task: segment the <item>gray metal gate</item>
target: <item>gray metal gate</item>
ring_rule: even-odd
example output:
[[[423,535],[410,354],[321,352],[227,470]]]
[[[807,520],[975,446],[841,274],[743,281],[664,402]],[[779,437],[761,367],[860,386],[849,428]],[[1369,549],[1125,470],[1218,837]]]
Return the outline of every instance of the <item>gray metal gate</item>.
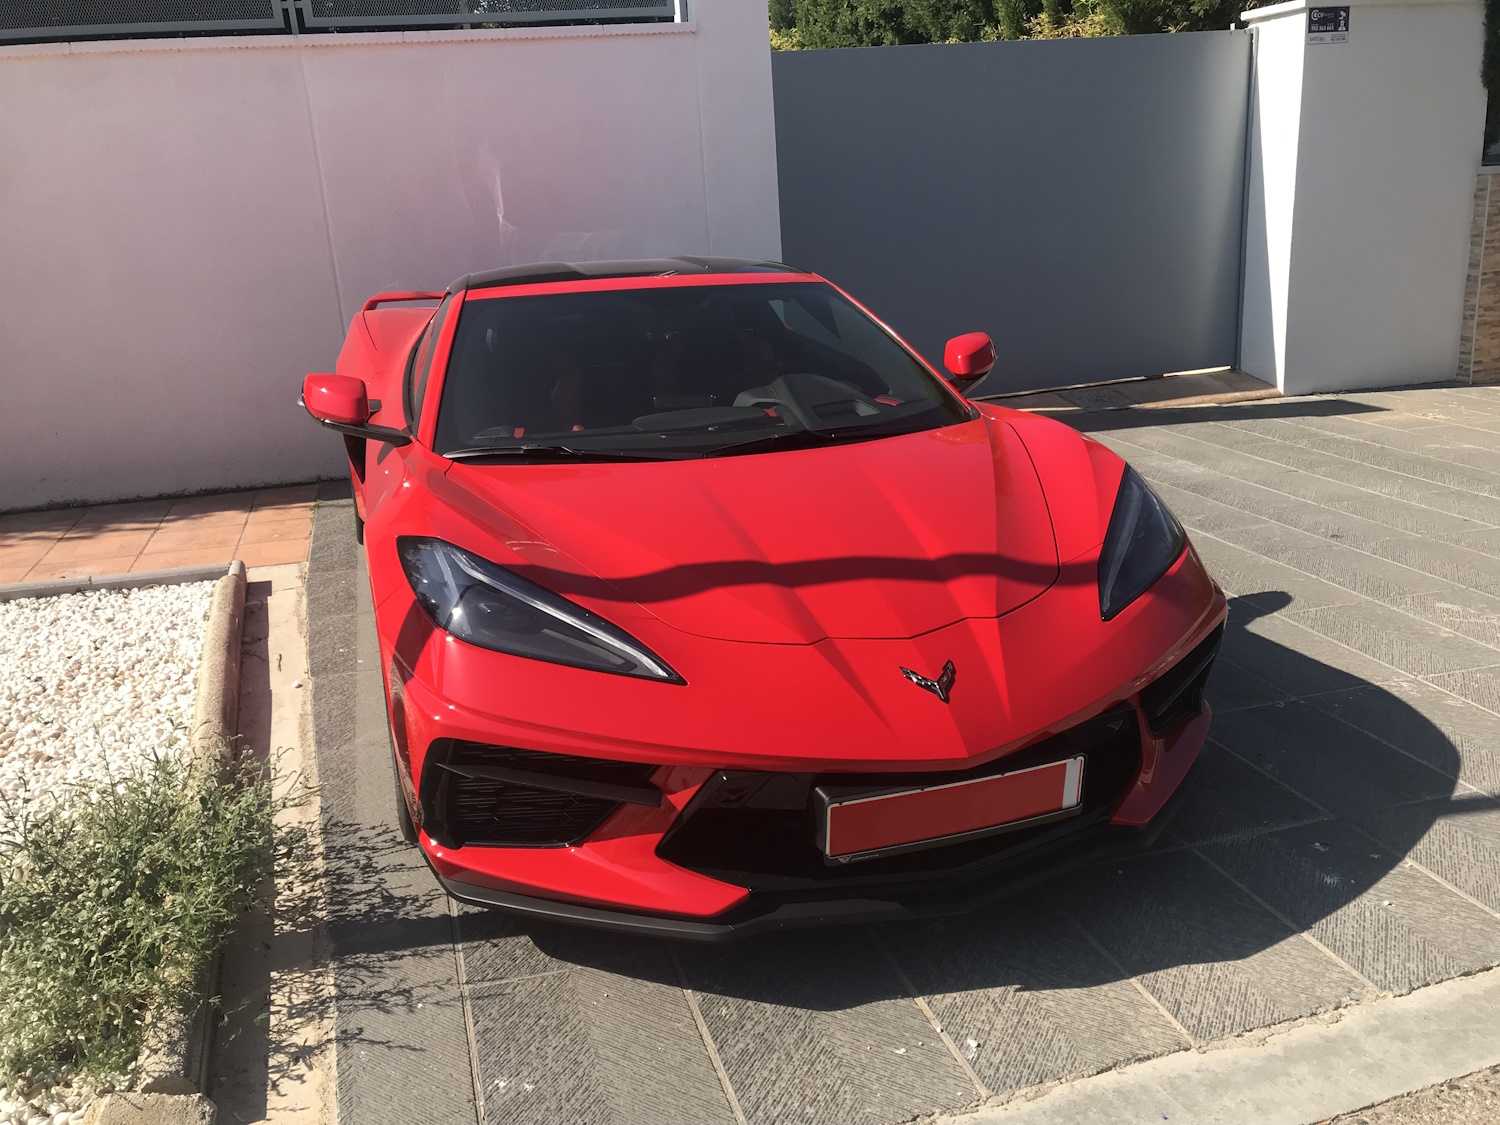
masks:
[[[1093,39],[776,52],[773,67],[784,259],[826,275],[854,294],[935,362],[947,337],[965,331],[990,331],[1001,359],[981,394],[1234,364],[1238,321],[1245,140],[1250,66],[1248,31]]]

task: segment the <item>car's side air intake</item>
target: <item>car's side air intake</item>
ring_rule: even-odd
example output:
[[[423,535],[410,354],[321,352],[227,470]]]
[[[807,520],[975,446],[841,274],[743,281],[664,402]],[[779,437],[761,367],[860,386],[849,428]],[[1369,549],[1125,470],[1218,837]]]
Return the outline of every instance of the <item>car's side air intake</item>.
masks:
[[[579,843],[601,825],[624,802],[656,807],[661,793],[649,780],[657,766],[493,746],[455,740],[439,740],[430,747],[424,764],[421,788],[424,831],[433,839],[450,849],[470,845],[510,847],[562,847]]]
[[[1187,655],[1155,681],[1141,691],[1140,702],[1150,730],[1158,737],[1184,719],[1201,711],[1204,705],[1204,689],[1222,640],[1224,629],[1222,624]]]

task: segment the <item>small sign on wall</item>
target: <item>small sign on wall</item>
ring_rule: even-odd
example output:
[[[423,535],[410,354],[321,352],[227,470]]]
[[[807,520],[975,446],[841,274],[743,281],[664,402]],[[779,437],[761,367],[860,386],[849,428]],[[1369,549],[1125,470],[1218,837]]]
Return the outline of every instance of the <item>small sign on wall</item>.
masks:
[[[1307,44],[1340,43],[1348,43],[1349,33],[1350,6],[1327,7],[1308,7]]]

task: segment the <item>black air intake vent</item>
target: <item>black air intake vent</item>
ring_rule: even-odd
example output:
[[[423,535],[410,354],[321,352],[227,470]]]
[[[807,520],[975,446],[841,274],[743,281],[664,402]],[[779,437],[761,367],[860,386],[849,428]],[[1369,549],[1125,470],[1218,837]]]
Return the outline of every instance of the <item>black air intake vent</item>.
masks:
[[[657,807],[661,793],[649,782],[656,765],[605,760],[441,739],[433,744],[424,763],[421,790],[425,830],[443,846],[561,847],[579,843],[600,826],[623,802]]]
[[[1140,703],[1152,734],[1161,735],[1184,719],[1201,711],[1204,704],[1204,689],[1223,636],[1224,628],[1222,623],[1218,628],[1168,671],[1140,692]]]

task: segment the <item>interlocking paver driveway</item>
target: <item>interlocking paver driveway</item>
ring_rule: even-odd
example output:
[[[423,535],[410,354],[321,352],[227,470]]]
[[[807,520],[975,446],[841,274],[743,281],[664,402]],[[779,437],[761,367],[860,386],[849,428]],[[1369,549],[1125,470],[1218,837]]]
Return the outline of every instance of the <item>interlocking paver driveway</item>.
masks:
[[[1500,964],[1500,389],[1440,388],[1205,407],[1076,415],[1069,420],[1114,447],[1157,486],[1232,599],[1230,626],[1209,694],[1217,715],[1188,803],[1157,851],[1127,863],[1096,866],[967,918],[785,935],[723,948],[690,947],[543,925],[451,906],[393,828],[387,744],[368,594],[347,503],[319,507],[308,582],[315,721],[333,899],[338,1105],[345,1125],[421,1119],[436,1122],[895,1122],[1014,1089],[1183,1048]]]

